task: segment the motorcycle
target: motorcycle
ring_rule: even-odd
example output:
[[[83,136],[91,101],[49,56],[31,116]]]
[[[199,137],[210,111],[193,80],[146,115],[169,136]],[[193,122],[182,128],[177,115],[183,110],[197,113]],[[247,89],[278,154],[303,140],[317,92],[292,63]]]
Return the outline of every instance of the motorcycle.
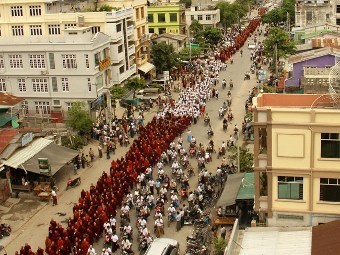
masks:
[[[70,177],[67,183],[66,191],[67,190],[69,189],[67,188],[73,188],[80,185],[81,183],[81,178],[79,177],[76,178],[72,180]]]
[[[246,74],[245,72],[244,79],[245,80],[250,80],[250,74],[248,71]]]
[[[206,125],[210,124],[210,118],[206,117],[204,119],[205,126],[208,126]]]
[[[228,127],[228,123],[226,122],[224,122],[223,125],[223,129],[226,133]]]
[[[224,80],[222,83],[222,89],[225,89],[226,87],[226,82]]]
[[[208,129],[207,134],[208,134],[208,138],[212,137],[214,134],[213,130],[212,129]]]
[[[230,85],[230,89],[234,88],[233,87],[233,82],[229,82],[231,83],[228,85]]]

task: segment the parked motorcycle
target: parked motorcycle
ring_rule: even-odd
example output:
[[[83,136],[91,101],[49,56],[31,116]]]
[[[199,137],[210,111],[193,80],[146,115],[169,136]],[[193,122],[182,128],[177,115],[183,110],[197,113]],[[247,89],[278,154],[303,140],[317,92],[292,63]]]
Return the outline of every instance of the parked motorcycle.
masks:
[[[72,180],[70,177],[68,180],[66,190],[70,189],[68,188],[73,188],[79,185],[80,185],[81,181],[81,178],[79,177],[76,178]]]

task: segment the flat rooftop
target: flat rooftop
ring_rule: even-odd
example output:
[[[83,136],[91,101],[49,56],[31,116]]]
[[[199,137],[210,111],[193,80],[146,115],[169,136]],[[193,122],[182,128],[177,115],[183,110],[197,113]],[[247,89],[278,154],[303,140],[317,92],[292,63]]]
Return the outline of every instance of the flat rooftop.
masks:
[[[333,102],[332,98],[328,95],[314,94],[282,94],[268,93],[264,93],[258,95],[253,102],[255,107],[290,107],[309,108],[313,106],[318,107],[322,106],[325,107],[333,107]]]

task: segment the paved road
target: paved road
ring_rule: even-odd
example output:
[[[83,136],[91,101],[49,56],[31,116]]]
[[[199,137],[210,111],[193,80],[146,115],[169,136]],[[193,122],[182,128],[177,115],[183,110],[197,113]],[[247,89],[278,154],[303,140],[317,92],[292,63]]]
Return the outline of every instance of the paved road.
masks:
[[[38,202],[32,198],[21,199],[20,203],[24,202],[23,205],[18,205],[8,212],[2,213],[1,219],[7,221],[12,225],[13,229],[11,236],[2,240],[2,244],[4,244],[8,254],[14,254],[20,247],[26,243],[30,244],[35,251],[38,246],[44,247],[44,242],[48,232],[48,225],[51,217],[60,222],[66,217],[60,217],[55,213],[60,212],[66,213],[67,217],[72,215],[72,210],[73,204],[79,199],[81,189],[89,189],[91,183],[95,183],[103,171],[108,171],[110,164],[110,160],[102,159],[97,159],[92,168],[78,171],[82,179],[82,185],[67,191],[64,190],[67,178],[73,175],[72,166],[67,167],[58,173],[57,179],[59,179],[58,186],[60,190],[58,193],[58,206],[52,207],[50,203]],[[232,78],[234,82],[234,87],[232,91],[232,108],[235,118],[232,124],[238,124],[240,129],[245,114],[244,107],[244,103],[248,93],[256,83],[253,75],[250,81],[243,81],[244,74],[250,67],[250,51],[245,47],[243,47],[243,57],[238,52],[234,57],[234,64],[228,64],[227,70],[220,73],[220,80],[225,79],[228,81]],[[228,89],[222,90],[220,82],[217,87],[220,92],[219,100],[212,99],[208,102],[206,110],[211,117],[211,121],[215,134],[213,138],[216,148],[221,145],[222,141],[227,140],[232,129],[230,125],[226,134],[222,128],[222,122],[218,117],[218,108],[222,105],[223,101],[226,97]],[[181,251],[185,252],[185,237],[191,233],[192,227],[186,226],[179,232],[175,232],[175,224],[173,223],[170,227],[165,229],[165,236],[179,240],[181,245]],[[207,144],[209,140],[203,122],[201,118],[198,123],[190,128],[198,143]],[[220,163],[214,154],[212,162],[207,165],[208,171],[214,172]],[[123,147],[118,149],[114,158],[119,158],[126,153],[127,148]],[[197,188],[197,177],[192,177],[190,181],[191,190]],[[154,110],[147,114],[146,119],[150,120],[155,112]],[[95,245],[97,253],[102,248],[102,242]],[[148,227],[151,231],[153,228],[153,224],[150,218]],[[186,149],[190,146],[185,142],[184,145]],[[197,165],[195,161],[191,161],[193,166]],[[95,148],[96,142],[90,145]],[[164,170],[170,172],[169,167]],[[136,220],[132,218],[132,224]],[[136,244],[134,244],[134,250],[136,250]],[[88,151],[89,145],[85,150]]]

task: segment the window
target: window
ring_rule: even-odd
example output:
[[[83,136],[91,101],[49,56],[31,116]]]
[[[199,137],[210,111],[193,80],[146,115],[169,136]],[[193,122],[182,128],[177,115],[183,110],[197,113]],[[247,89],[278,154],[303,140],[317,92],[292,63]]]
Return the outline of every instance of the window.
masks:
[[[144,7],[141,7],[141,19],[144,19],[145,15],[145,12]]]
[[[95,63],[95,67],[99,66],[100,60],[100,53],[99,52],[94,55]]]
[[[320,201],[336,202],[340,202],[340,179],[322,178],[320,180]]]
[[[86,68],[89,68],[90,67],[89,60],[89,55],[87,54],[85,54],[85,60]]]
[[[57,77],[53,77],[51,78],[52,90],[54,92],[58,92],[58,90]]]
[[[121,32],[122,30],[122,24],[120,23],[121,24],[117,24],[116,27],[117,32]]]
[[[18,87],[20,92],[26,92],[26,84],[25,79],[20,78],[16,81],[18,82]]]
[[[119,68],[120,74],[124,73],[125,69],[124,70],[124,66],[122,66]]]
[[[42,35],[42,29],[41,25],[31,25],[29,26],[30,30],[30,34],[33,36],[40,35]]]
[[[54,25],[48,25],[49,36],[50,35],[59,35],[60,33],[60,25],[56,24],[52,24]]]
[[[30,68],[35,69],[42,69],[46,68],[45,61],[45,56],[41,54],[32,54],[34,55],[29,55]]]
[[[39,5],[32,5],[34,6],[29,6],[30,17],[31,16],[41,16],[41,6]]]
[[[72,102],[66,102],[66,106],[68,111],[70,110],[74,103]]]
[[[24,100],[23,100],[21,104],[21,107],[23,111],[23,114],[28,114],[28,101]]]
[[[118,46],[118,53],[122,53],[123,51],[123,45],[122,44]]]
[[[9,55],[10,65],[11,68],[14,69],[22,69],[23,67],[22,55],[18,55],[16,54],[14,55]]]
[[[4,78],[0,78],[0,91],[2,92],[6,92],[6,82]]]
[[[336,20],[336,25],[340,25],[340,19],[338,17]]]
[[[159,34],[162,34],[166,33],[166,28],[159,28]]]
[[[170,13],[170,22],[177,22],[177,13]]]
[[[140,18],[139,12],[139,8],[136,8],[136,20],[139,20]]]
[[[194,20],[194,15],[191,15],[191,20]]]
[[[340,134],[338,133],[321,133],[321,158],[340,158]]]
[[[16,26],[12,26],[12,35],[15,36],[23,36],[24,34],[23,26],[21,25],[14,25]]]
[[[76,55],[74,54],[62,54],[62,58],[63,68],[68,69],[73,69],[77,68],[76,57]]]
[[[54,53],[49,53],[49,57],[50,69],[55,69],[55,66]]]
[[[206,14],[208,15],[206,15],[206,20],[210,20],[209,21],[211,20],[211,15]]]
[[[69,24],[64,24],[64,28],[66,29],[76,27],[76,24],[74,23],[67,23]]]
[[[203,16],[202,15],[198,15],[198,21],[199,21],[203,20]]]
[[[68,92],[69,90],[69,83],[68,78],[61,78],[62,91],[64,92]]]
[[[4,63],[4,59],[3,55],[0,55],[0,69],[1,69],[5,68]]]
[[[159,13],[158,16],[158,22],[165,22],[165,14],[163,13]]]
[[[340,13],[340,5],[336,5],[336,13]]]
[[[92,87],[91,78],[87,78],[88,91],[92,91]]]
[[[147,18],[148,16],[148,22],[149,22],[153,23],[154,21],[154,15],[152,14],[148,14]]]
[[[50,112],[50,103],[48,102],[33,102],[35,103],[36,113],[39,114],[49,114]]]
[[[48,92],[48,90],[47,79],[45,78],[33,78],[32,80],[32,84],[33,92]]]
[[[282,176],[278,176],[278,198],[281,199],[285,199],[302,200],[303,198],[303,177],[298,177]]]
[[[91,27],[91,30],[92,34],[96,34],[96,33],[100,32],[100,26],[95,26]]]
[[[149,28],[149,33],[154,33],[154,28]]]
[[[23,7],[21,6],[12,6],[11,9],[11,13],[12,17],[24,16],[23,15]]]

